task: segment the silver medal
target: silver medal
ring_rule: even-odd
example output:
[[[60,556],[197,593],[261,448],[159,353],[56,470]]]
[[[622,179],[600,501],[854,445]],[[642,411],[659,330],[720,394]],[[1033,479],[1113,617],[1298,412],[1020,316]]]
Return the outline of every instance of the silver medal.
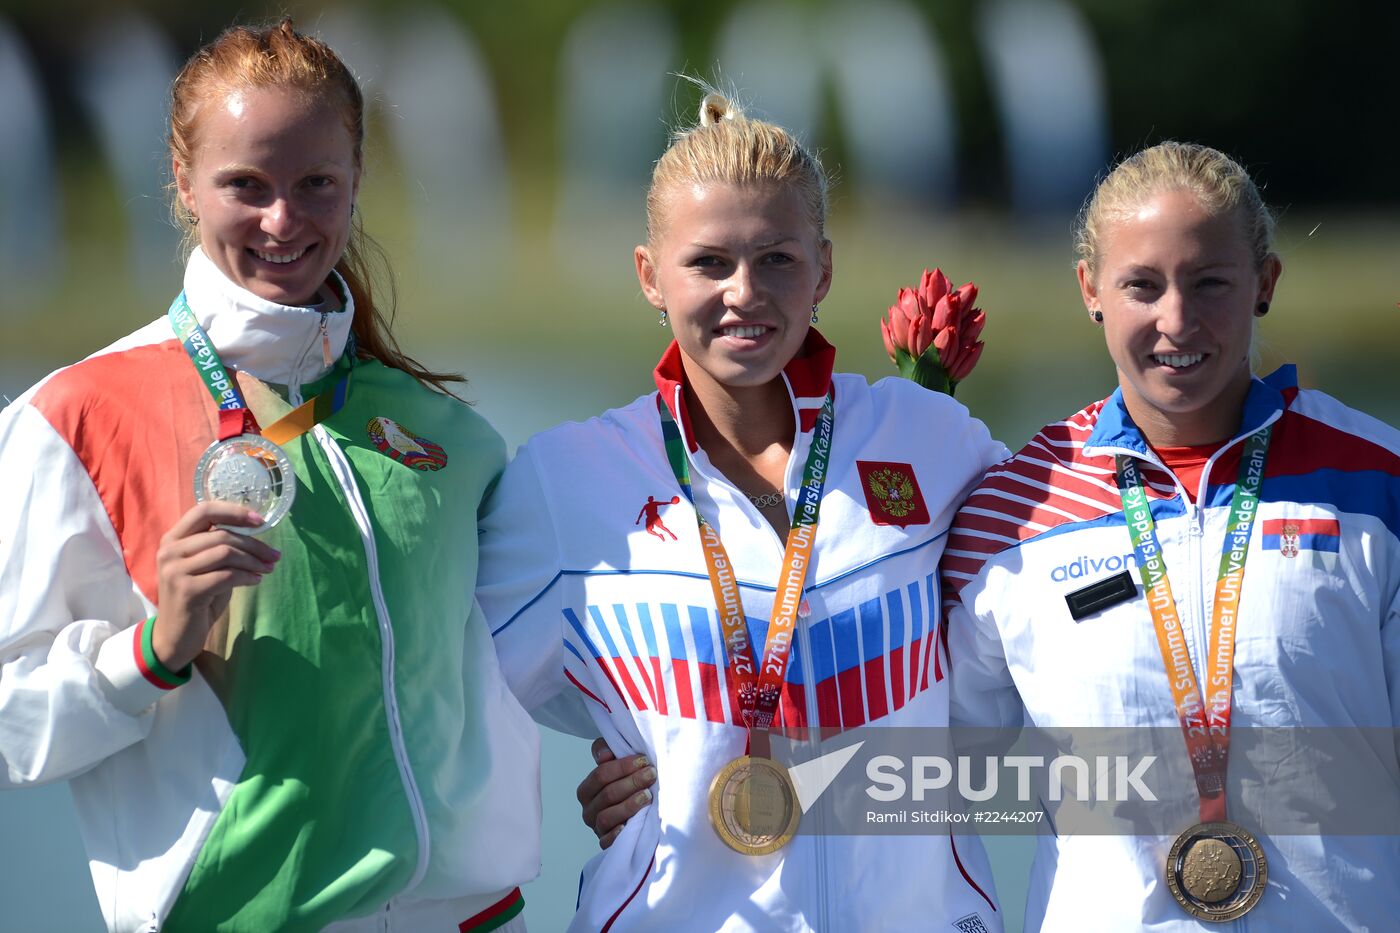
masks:
[[[288,514],[295,496],[296,481],[289,458],[279,446],[258,435],[245,434],[217,442],[207,449],[196,466],[194,483],[196,501],[221,501],[243,506],[262,515],[266,521],[259,527],[220,526],[237,533],[254,535],[264,533]]]

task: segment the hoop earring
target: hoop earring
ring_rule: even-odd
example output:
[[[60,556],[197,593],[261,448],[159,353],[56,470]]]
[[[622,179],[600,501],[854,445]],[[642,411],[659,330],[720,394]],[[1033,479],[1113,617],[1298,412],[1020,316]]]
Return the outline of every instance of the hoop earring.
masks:
[[[1103,314],[1101,310],[1097,310],[1092,313],[1091,317],[1095,322],[1100,324],[1103,322],[1104,318]]]
[[[810,322],[814,324],[818,323],[818,306],[815,304],[813,304],[811,310],[811,315]]]
[[[1269,312],[1270,304],[1268,301],[1262,301],[1258,304],[1256,312],[1257,316],[1264,316]]]
[[[668,312],[665,308],[661,308],[659,314],[659,318],[658,325],[663,328],[668,326],[669,322],[668,317]]]

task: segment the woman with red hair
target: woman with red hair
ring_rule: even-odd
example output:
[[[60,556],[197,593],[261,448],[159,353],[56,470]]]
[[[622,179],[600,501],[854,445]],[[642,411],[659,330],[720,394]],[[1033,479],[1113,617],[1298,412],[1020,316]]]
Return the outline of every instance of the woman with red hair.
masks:
[[[538,869],[537,733],[505,687],[473,596],[477,506],[505,464],[504,443],[490,426],[449,391],[457,377],[430,372],[399,351],[366,264],[368,244],[354,214],[363,169],[364,105],[358,85],[332,49],[283,23],[265,28],[232,28],[195,54],[173,82],[169,145],[178,213],[192,240],[183,289],[166,315],[88,359],[50,375],[0,415],[0,741],[0,786],[71,780],[101,908],[111,931],[523,930],[519,889]]]

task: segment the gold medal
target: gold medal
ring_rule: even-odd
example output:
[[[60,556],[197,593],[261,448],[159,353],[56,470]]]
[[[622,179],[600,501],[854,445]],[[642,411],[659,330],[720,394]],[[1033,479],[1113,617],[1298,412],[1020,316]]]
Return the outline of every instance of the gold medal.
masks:
[[[709,794],[710,818],[720,838],[732,849],[746,855],[756,856],[772,853],[787,844],[795,834],[801,814],[795,787],[785,768],[768,758],[742,756],[731,761],[713,779]]]
[[[1169,890],[1180,906],[1193,917],[1208,922],[1226,922],[1242,916],[1254,907],[1262,897],[1267,883],[1267,862],[1263,849],[1253,835],[1232,821],[1198,823],[1180,834],[1172,844],[1166,862],[1166,879]]]

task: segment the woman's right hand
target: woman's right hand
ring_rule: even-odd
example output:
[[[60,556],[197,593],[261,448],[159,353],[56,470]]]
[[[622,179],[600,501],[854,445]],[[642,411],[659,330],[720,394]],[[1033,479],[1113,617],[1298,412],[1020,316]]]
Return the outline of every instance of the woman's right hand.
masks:
[[[157,553],[158,589],[158,612],[151,638],[156,656],[165,667],[177,671],[189,664],[202,650],[211,626],[227,607],[233,587],[257,585],[274,567],[281,553],[254,537],[225,530],[217,525],[256,527],[263,523],[263,518],[245,507],[229,503],[208,501],[197,504],[183,515],[161,539]]]
[[[650,787],[656,783],[656,769],[644,755],[634,755],[618,760],[600,736],[592,744],[591,751],[597,765],[577,788],[577,798],[582,807],[583,822],[598,835],[600,848],[607,849],[616,838],[627,820],[650,803],[653,797]]]

